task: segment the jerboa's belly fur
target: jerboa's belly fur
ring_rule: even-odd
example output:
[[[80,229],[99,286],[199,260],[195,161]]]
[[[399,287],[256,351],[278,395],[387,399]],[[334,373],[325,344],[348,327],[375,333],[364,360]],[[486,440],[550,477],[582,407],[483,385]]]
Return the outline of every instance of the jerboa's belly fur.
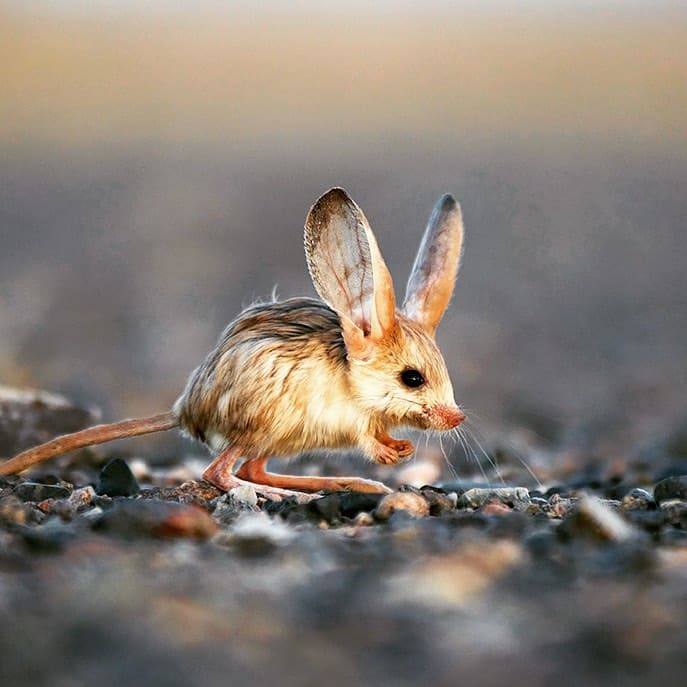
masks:
[[[310,449],[354,446],[365,431],[364,416],[356,406],[348,388],[346,352],[337,315],[320,300],[301,298],[256,305],[242,312],[224,331],[217,346],[192,374],[184,392],[174,406],[182,427],[190,435],[205,442],[216,451],[230,445],[242,447],[245,456],[286,456]]]

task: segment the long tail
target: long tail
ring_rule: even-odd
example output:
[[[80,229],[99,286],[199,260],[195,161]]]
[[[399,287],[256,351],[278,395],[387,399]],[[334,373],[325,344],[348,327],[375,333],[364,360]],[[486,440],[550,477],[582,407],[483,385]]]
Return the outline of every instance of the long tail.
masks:
[[[177,416],[172,411],[143,418],[131,419],[109,424],[98,425],[70,434],[60,436],[36,447],[28,449],[14,457],[0,464],[0,475],[16,474],[32,466],[73,450],[114,440],[168,430],[180,425]]]

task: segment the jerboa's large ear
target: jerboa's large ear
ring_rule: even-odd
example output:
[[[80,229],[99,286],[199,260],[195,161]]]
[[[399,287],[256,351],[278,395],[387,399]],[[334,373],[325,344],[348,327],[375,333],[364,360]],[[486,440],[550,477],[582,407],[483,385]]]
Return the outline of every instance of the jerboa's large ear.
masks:
[[[409,318],[421,324],[426,331],[433,335],[450,301],[460,261],[463,239],[463,225],[460,207],[451,195],[447,194],[439,199],[432,212],[423,237],[408,283],[402,312]]]
[[[392,280],[369,224],[362,211],[342,188],[333,188],[325,193],[311,208],[305,223],[305,250],[308,267],[315,287],[320,296],[340,317],[348,349],[353,345],[364,346],[364,339],[375,341],[382,338],[395,324],[395,298]]]

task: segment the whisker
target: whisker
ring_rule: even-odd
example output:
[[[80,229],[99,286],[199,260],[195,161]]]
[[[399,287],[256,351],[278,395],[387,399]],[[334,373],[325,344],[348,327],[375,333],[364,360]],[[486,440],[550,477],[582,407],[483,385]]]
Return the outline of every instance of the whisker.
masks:
[[[494,471],[500,483],[505,485],[505,481],[499,468],[496,459],[486,451],[473,430],[468,427],[464,427],[466,438],[470,437],[475,443],[482,454],[486,459]]]
[[[460,427],[462,428],[457,428],[458,433],[463,443],[466,453],[469,457],[481,471],[483,478],[487,479],[484,470],[482,469],[481,462],[474,448],[469,441],[467,435],[465,431],[465,427]]]
[[[439,440],[440,449],[445,462],[448,467],[450,475],[452,479],[457,479],[457,474],[446,453],[443,444],[443,438],[441,432],[438,436]]]
[[[521,465],[537,484],[538,488],[543,488],[543,484],[526,460],[513,445],[512,442],[508,442],[508,447]],[[477,428],[474,422],[469,422],[470,427],[473,437],[478,444],[477,435],[479,434],[483,441],[485,440],[484,434]]]
[[[491,482],[483,466],[481,461],[474,448],[470,442],[467,434],[464,427],[459,430],[459,431],[463,438],[464,442],[477,466],[483,479],[487,483]]]

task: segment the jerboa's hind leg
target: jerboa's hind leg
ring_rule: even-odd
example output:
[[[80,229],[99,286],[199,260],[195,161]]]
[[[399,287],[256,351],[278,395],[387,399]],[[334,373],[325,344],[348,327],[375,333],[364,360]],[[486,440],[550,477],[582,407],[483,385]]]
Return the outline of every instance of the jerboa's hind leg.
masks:
[[[265,466],[270,457],[260,457],[246,460],[234,476],[253,484],[285,489],[296,490],[309,492],[326,491],[350,491],[370,493],[391,493],[392,490],[380,482],[353,477],[311,477],[287,475],[267,472]]]
[[[295,496],[299,502],[306,502],[313,499],[314,495],[283,489],[267,484],[262,484],[244,479],[237,475],[233,474],[233,467],[237,460],[242,454],[242,447],[230,446],[217,456],[203,473],[203,479],[220,489],[227,492],[237,487],[249,486],[255,489],[256,493],[270,500],[280,501],[287,497]]]

